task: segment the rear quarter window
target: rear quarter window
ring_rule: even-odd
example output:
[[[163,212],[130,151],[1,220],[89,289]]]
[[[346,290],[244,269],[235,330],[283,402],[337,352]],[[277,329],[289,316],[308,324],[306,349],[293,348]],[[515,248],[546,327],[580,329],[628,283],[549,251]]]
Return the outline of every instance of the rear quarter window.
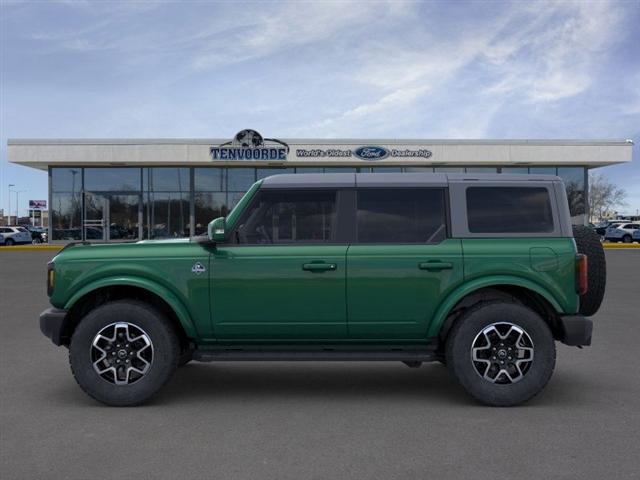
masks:
[[[466,191],[466,195],[468,230],[472,233],[498,234],[503,233],[546,233],[554,231],[554,223],[550,198],[548,190],[543,187],[493,187],[469,187]]]

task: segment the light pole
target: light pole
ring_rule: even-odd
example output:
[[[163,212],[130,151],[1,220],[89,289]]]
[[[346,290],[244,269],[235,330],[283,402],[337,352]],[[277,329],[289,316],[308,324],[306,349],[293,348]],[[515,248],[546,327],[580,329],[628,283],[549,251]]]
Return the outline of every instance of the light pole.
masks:
[[[8,209],[8,213],[7,218],[8,216],[8,221],[7,225],[11,225],[11,187],[12,187],[16,186],[13,184],[9,184],[8,186],[9,204]]]
[[[18,190],[20,191],[15,191],[16,195],[16,217],[15,222],[17,226],[18,223],[19,205],[19,194],[27,191],[25,190]]]

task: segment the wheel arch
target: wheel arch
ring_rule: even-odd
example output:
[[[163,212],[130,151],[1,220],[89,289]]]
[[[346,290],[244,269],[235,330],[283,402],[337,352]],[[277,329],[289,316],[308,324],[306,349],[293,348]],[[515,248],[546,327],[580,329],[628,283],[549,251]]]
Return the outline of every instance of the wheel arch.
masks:
[[[512,279],[500,278],[467,284],[450,294],[439,307],[428,329],[428,338],[438,338],[443,342],[455,321],[466,310],[479,302],[500,299],[517,302],[525,305],[538,313],[545,320],[552,330],[555,337],[561,334],[558,319],[559,314],[564,313],[562,307],[550,292],[534,283],[523,279],[516,278]]]
[[[188,343],[190,338],[195,338],[197,334],[194,324],[188,311],[182,302],[168,289],[154,283],[135,278],[106,278],[85,286],[76,292],[65,304],[64,308],[68,311],[64,337],[69,338],[83,316],[91,310],[98,306],[111,301],[123,299],[137,299],[145,302],[161,310],[172,322],[181,338],[181,343]]]

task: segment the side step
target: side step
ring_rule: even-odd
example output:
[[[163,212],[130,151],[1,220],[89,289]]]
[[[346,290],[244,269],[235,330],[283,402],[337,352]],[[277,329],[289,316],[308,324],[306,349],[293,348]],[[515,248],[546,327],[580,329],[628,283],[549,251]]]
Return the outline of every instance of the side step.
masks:
[[[380,350],[365,350],[361,351],[353,350],[333,350],[329,349],[307,350],[279,350],[239,349],[196,349],[193,354],[193,359],[202,362],[225,361],[384,361],[415,362],[426,362],[435,361],[439,358],[434,349]]]

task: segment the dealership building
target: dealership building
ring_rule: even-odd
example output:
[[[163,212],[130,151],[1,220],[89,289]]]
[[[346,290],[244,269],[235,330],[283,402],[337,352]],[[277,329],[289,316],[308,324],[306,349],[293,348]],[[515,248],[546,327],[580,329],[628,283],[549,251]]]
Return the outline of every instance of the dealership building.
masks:
[[[193,236],[204,233],[209,221],[228,212],[255,180],[271,175],[285,173],[370,172],[401,172],[407,175],[417,172],[500,173],[537,173],[559,175],[565,182],[574,223],[584,223],[588,217],[588,170],[631,161],[633,143],[628,140],[442,140],[370,139],[269,139],[252,130],[244,130],[231,139],[13,139],[8,141],[9,162],[47,171],[49,180],[49,236],[55,243],[75,240],[98,241],[125,241]]]

